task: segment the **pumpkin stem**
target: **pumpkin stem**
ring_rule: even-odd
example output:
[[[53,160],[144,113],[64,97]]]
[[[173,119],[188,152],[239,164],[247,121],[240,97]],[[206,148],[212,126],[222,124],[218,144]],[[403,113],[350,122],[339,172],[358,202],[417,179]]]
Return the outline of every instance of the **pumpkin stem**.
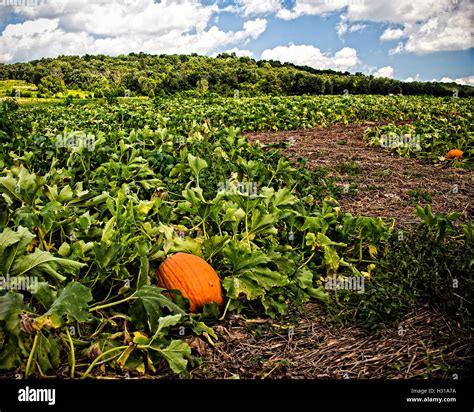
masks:
[[[134,299],[134,294],[133,294],[128,297],[118,301],[107,303],[109,304],[105,304],[93,307],[89,309],[89,312],[91,312],[106,308],[117,305],[123,303],[124,303],[132,299]]]
[[[224,310],[223,314],[221,318],[219,318],[220,322],[222,319],[223,321],[225,317],[229,306],[231,301],[231,299],[229,298]]]

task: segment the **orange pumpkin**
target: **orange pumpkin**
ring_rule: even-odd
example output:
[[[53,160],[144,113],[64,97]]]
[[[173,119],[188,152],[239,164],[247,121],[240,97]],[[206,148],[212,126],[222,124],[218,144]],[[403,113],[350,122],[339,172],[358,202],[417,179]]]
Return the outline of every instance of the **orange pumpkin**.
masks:
[[[167,289],[175,289],[180,290],[183,296],[189,299],[190,303],[190,311],[194,313],[208,303],[216,302],[220,307],[223,303],[220,280],[216,272],[206,261],[199,257],[191,254],[179,252],[169,257],[158,267],[157,276],[158,286]]]
[[[461,150],[457,149],[452,149],[447,153],[446,158],[447,159],[457,158],[458,159],[462,157],[463,156],[463,152]]]

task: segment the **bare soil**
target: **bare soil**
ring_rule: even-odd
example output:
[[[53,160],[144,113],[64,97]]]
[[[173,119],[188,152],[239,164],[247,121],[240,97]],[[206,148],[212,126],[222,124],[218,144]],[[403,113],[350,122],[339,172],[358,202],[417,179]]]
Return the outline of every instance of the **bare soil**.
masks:
[[[440,166],[414,159],[402,158],[382,148],[368,147],[362,136],[366,128],[385,123],[372,123],[344,125],[293,131],[250,133],[245,134],[251,142],[259,141],[265,144],[278,142],[283,140],[290,143],[290,147],[280,150],[295,164],[299,158],[306,158],[309,169],[326,168],[330,174],[348,193],[343,193],[338,199],[343,210],[358,215],[383,217],[386,222],[394,217],[398,226],[404,227],[413,225],[419,221],[414,212],[414,204],[418,202],[422,204],[430,203],[434,213],[444,213],[463,212],[460,221],[472,220],[474,215],[472,200],[474,196],[474,171],[446,166]]]

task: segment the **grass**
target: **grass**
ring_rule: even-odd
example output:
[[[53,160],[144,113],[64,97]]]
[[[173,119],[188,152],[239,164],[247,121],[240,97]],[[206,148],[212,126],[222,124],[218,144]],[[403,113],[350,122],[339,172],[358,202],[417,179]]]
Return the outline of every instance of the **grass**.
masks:
[[[18,90],[22,93],[28,92],[29,93],[36,93],[37,89],[35,85],[22,80],[0,80],[0,97],[7,97],[12,90]]]
[[[362,173],[362,169],[361,168],[356,162],[352,161],[345,161],[343,162],[342,162],[337,165],[337,169],[342,173],[344,173],[348,175],[358,175]]]
[[[31,105],[38,105],[59,104],[63,103],[65,99],[64,97],[50,97],[46,98],[28,97],[21,97],[16,99],[19,104],[23,106]],[[81,104],[81,105],[99,101],[106,99],[83,98],[74,98],[72,103],[77,105]],[[128,100],[129,101],[135,101],[139,100],[150,99],[148,97],[144,97],[135,97],[125,98],[119,97],[118,100],[120,102]],[[0,99],[5,98],[5,97],[0,96]]]
[[[69,95],[73,96],[74,99],[91,99],[92,92],[78,89],[67,89],[64,92],[58,93],[52,97],[44,98],[37,98],[38,89],[35,84],[29,83],[23,80],[0,80],[0,97],[9,97],[12,90],[19,90],[22,96],[25,93],[30,93],[31,97],[19,97],[19,103],[41,102],[46,101],[48,102],[61,100],[65,98]],[[135,98],[119,98],[120,100],[125,99],[141,100],[148,99],[148,97],[142,96]]]
[[[58,94],[51,98],[41,99],[37,99],[38,90],[35,84],[29,83],[23,80],[0,80],[0,97],[9,97],[12,90],[16,90],[20,91],[20,103],[21,102],[27,99],[43,100],[60,99],[64,98],[68,95],[71,95],[76,98],[82,99],[86,98],[91,92],[80,90],[70,89],[66,89],[66,91]],[[21,95],[24,95],[26,93],[31,94],[31,97],[22,98]]]
[[[410,190],[409,189],[408,194],[410,201],[413,205],[415,205],[419,203],[431,203],[432,201],[432,197],[430,192],[426,192],[422,190],[418,189],[413,189],[415,190]]]
[[[75,98],[82,99],[88,98],[89,95],[91,95],[91,92],[77,89],[67,89],[66,92],[62,93],[59,94],[60,97],[66,97],[67,95],[71,95]]]

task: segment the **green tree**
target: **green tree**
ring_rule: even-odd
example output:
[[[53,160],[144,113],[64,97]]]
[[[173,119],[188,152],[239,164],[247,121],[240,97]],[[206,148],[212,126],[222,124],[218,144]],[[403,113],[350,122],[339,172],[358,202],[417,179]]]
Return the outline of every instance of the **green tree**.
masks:
[[[38,88],[39,92],[43,94],[54,94],[66,91],[66,88],[63,79],[57,76],[49,75],[42,78],[39,83]]]
[[[206,94],[209,88],[209,83],[207,79],[205,78],[201,79],[197,82],[197,87],[198,93],[202,95]]]

